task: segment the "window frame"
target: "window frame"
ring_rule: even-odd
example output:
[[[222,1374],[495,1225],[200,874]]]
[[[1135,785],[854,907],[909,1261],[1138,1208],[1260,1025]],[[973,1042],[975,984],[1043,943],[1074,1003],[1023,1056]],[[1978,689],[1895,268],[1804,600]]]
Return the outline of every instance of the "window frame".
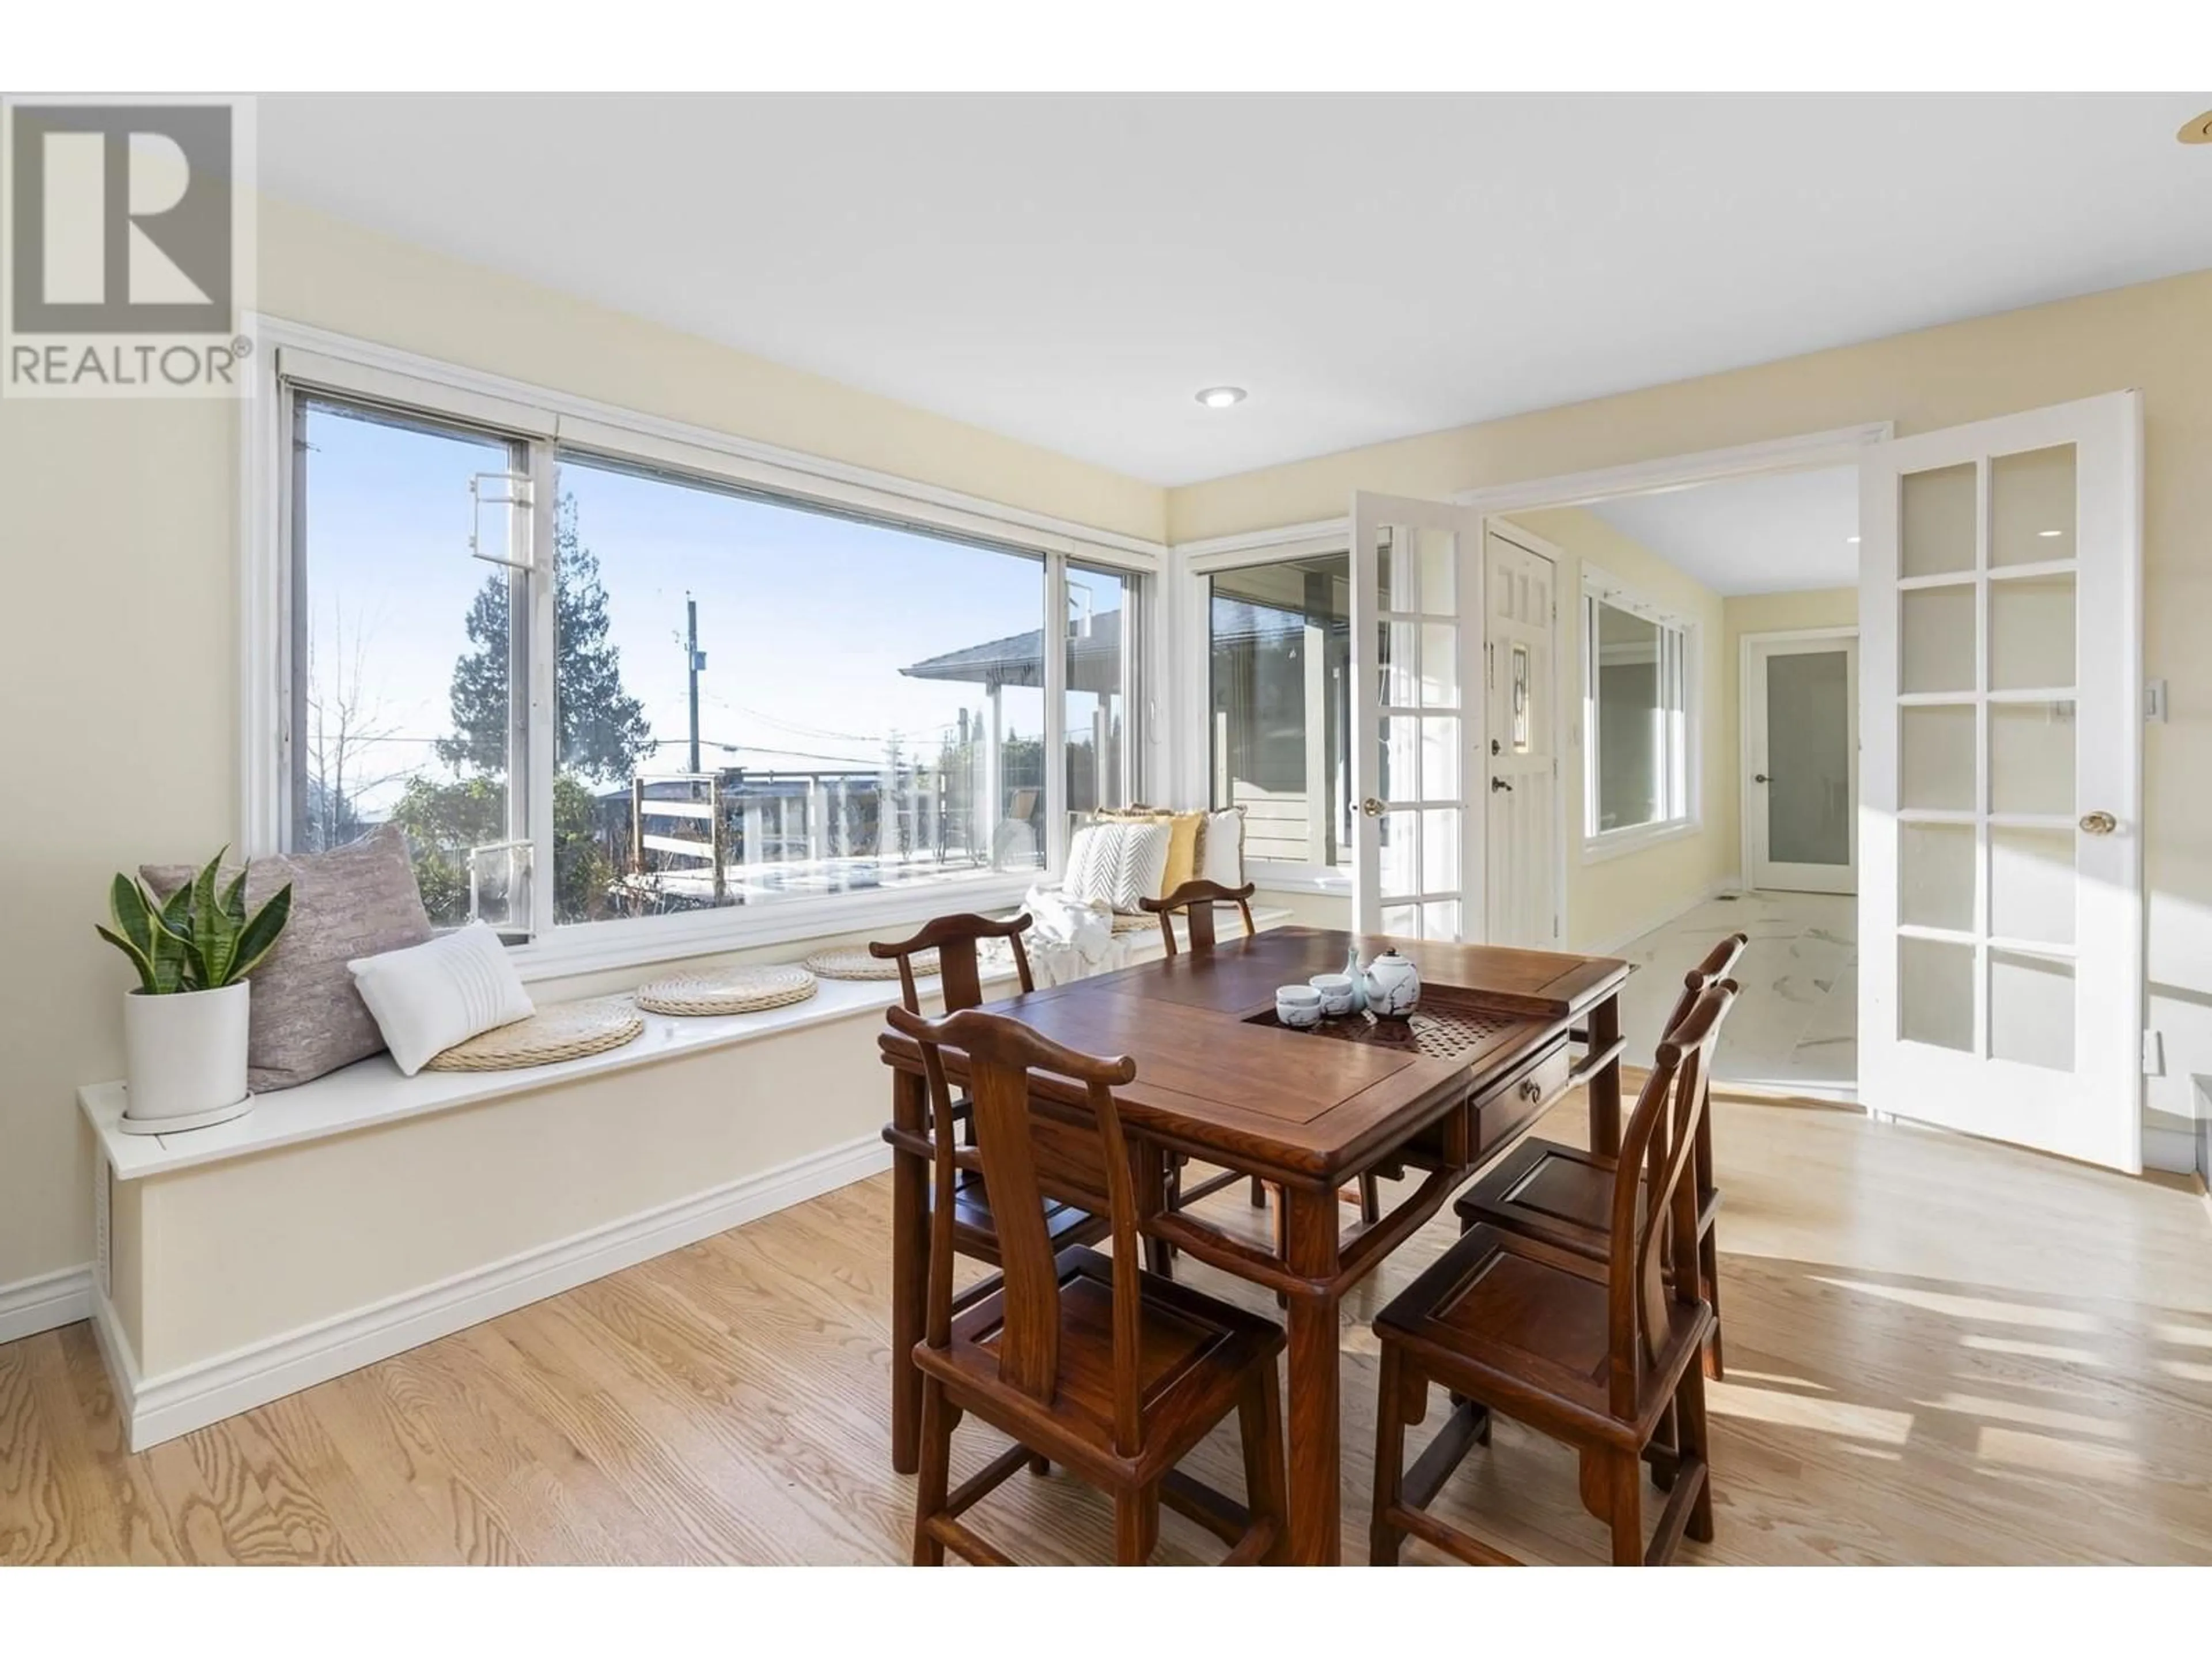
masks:
[[[1323,556],[1350,556],[1349,520],[1338,520],[1308,523],[1177,546],[1174,550],[1176,568],[1168,623],[1177,637],[1176,697],[1170,730],[1173,771],[1184,801],[1212,802],[1212,645],[1210,611],[1212,578],[1218,574]],[[1349,866],[1247,859],[1245,878],[1262,890],[1349,897],[1353,890],[1353,870]]]
[[[509,949],[525,979],[538,979],[879,930],[936,915],[951,893],[968,908],[1016,902],[1032,883],[1057,878],[1066,855],[1066,653],[1052,619],[1066,616],[1066,569],[1071,562],[1129,576],[1133,615],[1123,661],[1128,682],[1121,786],[1127,799],[1144,799],[1158,729],[1147,690],[1159,667],[1150,659],[1164,629],[1152,624],[1167,550],[1160,544],[434,360],[274,318],[256,317],[250,331],[258,347],[241,452],[241,850],[263,856],[287,848],[292,803],[295,664],[303,648],[294,560],[298,535],[292,442],[296,393],[381,405],[525,445],[532,489],[531,546],[552,548],[556,448],[580,451],[771,497],[800,510],[818,510],[1040,558],[1045,685],[1047,861],[1045,870],[914,888],[781,900],[773,904],[556,926],[552,919],[555,614],[550,573],[531,575],[527,793],[532,861],[530,938]],[[454,557],[469,557],[457,507]]]
[[[1593,567],[1585,564],[1581,576],[1582,610],[1579,646],[1582,667],[1581,740],[1583,783],[1581,863],[1598,863],[1703,831],[1701,730],[1701,629],[1695,621],[1670,611]],[[1674,737],[1662,761],[1663,815],[1644,823],[1608,830],[1599,830],[1600,722],[1598,628],[1601,603],[1653,624],[1660,630],[1662,696],[1671,681],[1674,695]]]

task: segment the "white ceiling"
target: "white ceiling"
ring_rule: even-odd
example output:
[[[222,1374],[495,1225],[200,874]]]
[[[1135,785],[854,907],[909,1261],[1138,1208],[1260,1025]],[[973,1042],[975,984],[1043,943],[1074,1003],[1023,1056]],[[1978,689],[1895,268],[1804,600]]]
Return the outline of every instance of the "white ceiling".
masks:
[[[1146,479],[1181,483],[2212,265],[2212,149],[2181,147],[2173,133],[2212,94],[2118,95],[271,96],[261,100],[260,176],[270,191],[428,246]],[[1199,409],[1193,392],[1219,382],[1249,387],[1249,401],[1227,412]]]
[[[1754,477],[1604,501],[1589,507],[1615,528],[1719,594],[1731,595],[1856,585],[1858,564],[1856,468],[1844,467]]]

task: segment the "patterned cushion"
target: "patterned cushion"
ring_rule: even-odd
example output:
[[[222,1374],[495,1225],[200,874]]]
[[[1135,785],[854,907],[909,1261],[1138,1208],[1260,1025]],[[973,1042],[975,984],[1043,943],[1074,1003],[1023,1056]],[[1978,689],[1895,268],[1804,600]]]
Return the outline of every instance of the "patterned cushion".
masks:
[[[248,1084],[256,1093],[289,1088],[383,1050],[385,1041],[347,969],[348,960],[420,945],[434,935],[419,895],[404,833],[387,823],[358,842],[327,853],[253,860],[247,865],[247,903],[257,907],[289,880],[295,888],[289,924],[274,950],[252,975]],[[191,866],[143,866],[139,873],[156,895],[165,896],[198,873]]]
[[[1070,840],[1061,884],[1062,890],[1071,897],[1078,897],[1085,890],[1088,871],[1095,858],[1102,830],[1099,826],[1089,825],[1075,830]]]
[[[1115,911],[1136,912],[1140,899],[1158,896],[1172,836],[1167,822],[1121,822],[1097,824],[1079,885],[1073,872],[1066,887],[1068,894],[1080,902],[1103,902]]]

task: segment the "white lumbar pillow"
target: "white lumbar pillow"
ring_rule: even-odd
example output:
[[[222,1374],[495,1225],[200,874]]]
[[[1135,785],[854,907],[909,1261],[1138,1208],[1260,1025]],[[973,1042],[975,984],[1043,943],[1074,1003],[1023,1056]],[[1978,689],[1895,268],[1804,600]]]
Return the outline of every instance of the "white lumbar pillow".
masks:
[[[413,1076],[434,1055],[483,1031],[531,1017],[535,1009],[495,931],[479,922],[416,946],[348,962],[356,986],[404,1075]]]
[[[1237,807],[1209,811],[1201,825],[1197,877],[1227,888],[1241,887],[1244,881],[1243,851],[1245,814]]]

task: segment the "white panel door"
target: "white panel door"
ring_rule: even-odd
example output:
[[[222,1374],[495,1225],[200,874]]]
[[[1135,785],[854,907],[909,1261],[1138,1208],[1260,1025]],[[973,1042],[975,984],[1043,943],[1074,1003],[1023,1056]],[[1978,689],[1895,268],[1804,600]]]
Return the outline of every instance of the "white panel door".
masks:
[[[1747,874],[1755,889],[1850,895],[1856,890],[1858,699],[1856,640],[1848,633],[1825,633],[1818,637],[1746,638],[1742,657],[1743,755]]]
[[[1451,941],[1482,939],[1481,813],[1468,809],[1471,787],[1480,776],[1475,739],[1480,720],[1476,629],[1462,619],[1481,617],[1481,514],[1451,504],[1358,492],[1352,501],[1352,782],[1360,809],[1355,819],[1355,923],[1360,931]]]
[[[1558,721],[1553,659],[1556,569],[1553,561],[1492,531],[1486,536],[1485,753],[1487,871],[1486,943],[1526,948],[1558,948],[1562,922],[1558,879]]]
[[[1861,1097],[1869,1109],[2134,1171],[2141,1168],[2142,915],[2140,398],[2129,392],[1875,445],[1862,466]]]

